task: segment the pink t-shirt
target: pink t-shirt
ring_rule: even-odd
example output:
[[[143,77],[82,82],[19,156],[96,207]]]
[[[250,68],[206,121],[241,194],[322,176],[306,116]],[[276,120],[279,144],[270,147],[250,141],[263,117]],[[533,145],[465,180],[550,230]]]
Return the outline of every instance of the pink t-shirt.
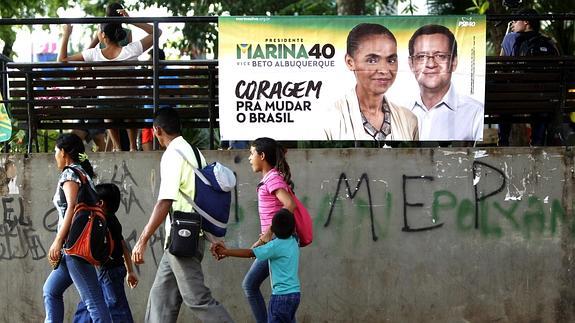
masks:
[[[274,195],[275,191],[281,188],[282,189],[288,190],[288,186],[285,182],[282,175],[274,168],[267,173],[259,184],[257,189],[258,197],[258,206],[261,228],[263,234],[271,225],[274,214],[282,208],[283,206],[282,202]]]

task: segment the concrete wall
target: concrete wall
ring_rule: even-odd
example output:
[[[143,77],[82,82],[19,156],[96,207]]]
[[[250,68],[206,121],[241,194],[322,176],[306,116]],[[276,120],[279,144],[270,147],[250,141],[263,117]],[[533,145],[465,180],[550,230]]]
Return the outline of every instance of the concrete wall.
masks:
[[[575,218],[573,213],[574,163],[572,151],[559,148],[543,149],[356,149],[290,150],[288,155],[298,195],[308,207],[314,219],[315,242],[301,251],[302,302],[298,312],[298,322],[573,322],[575,318],[574,246]],[[9,157],[17,163],[17,188],[1,198],[0,255],[0,322],[37,322],[43,319],[42,285],[50,270],[46,254],[55,234],[56,213],[51,202],[58,173],[51,154]],[[128,245],[133,246],[149,216],[158,190],[160,152],[142,153],[91,154],[100,182],[115,182],[122,188],[124,200],[119,215]],[[208,160],[218,160],[232,167],[238,173],[237,199],[232,212],[228,237],[229,245],[247,247],[258,238],[256,187],[261,175],[251,173],[247,151],[212,151],[206,153]],[[241,281],[250,264],[250,259],[226,259],[218,263],[207,256],[203,263],[207,282],[216,298],[222,301],[238,322],[250,322],[249,310],[241,292]],[[127,293],[137,322],[142,322],[149,290],[162,252],[163,230],[157,232],[146,255],[146,263],[138,268],[141,285]],[[78,293],[71,287],[66,295],[67,318],[73,313]],[[181,309],[180,322],[193,320],[189,309]],[[264,289],[269,296],[267,282]]]

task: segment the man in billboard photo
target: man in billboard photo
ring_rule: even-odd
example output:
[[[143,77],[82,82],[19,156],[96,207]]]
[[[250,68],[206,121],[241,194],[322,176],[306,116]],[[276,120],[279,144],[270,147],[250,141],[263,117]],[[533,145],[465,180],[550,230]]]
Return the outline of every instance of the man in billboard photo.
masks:
[[[430,24],[421,27],[415,31],[409,41],[409,65],[419,86],[420,92],[410,107],[412,112],[418,117],[419,140],[448,141],[456,140],[467,141],[479,141],[483,138],[484,104],[466,95],[458,93],[451,79],[453,73],[456,69],[458,64],[457,49],[457,42],[452,32],[445,26]]]
[[[417,117],[407,109],[390,102],[385,95],[394,82],[397,74],[398,67],[397,42],[395,36],[384,26],[371,23],[362,23],[355,26],[347,36],[347,46],[345,60],[347,68],[355,74],[356,84],[341,98],[336,101],[327,118],[329,124],[324,129],[326,136],[328,140],[364,140],[381,142],[388,141],[405,141],[418,140]]]

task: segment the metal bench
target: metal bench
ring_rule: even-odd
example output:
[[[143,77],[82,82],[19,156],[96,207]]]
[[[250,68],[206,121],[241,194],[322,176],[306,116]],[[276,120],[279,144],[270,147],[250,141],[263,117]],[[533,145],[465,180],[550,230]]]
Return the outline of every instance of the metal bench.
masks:
[[[12,118],[18,121],[19,126],[28,130],[28,151],[35,143],[38,151],[37,129],[121,128],[139,128],[152,126],[149,120],[153,115],[153,107],[170,106],[178,107],[184,127],[205,128],[210,129],[210,145],[213,145],[214,130],[217,126],[218,109],[217,104],[217,61],[198,60],[194,61],[160,61],[155,83],[151,61],[113,62],[35,63],[7,63],[8,87],[8,95],[7,102]],[[77,123],[82,119],[91,119],[92,123]],[[158,91],[156,100],[154,100],[154,88]]]
[[[575,57],[503,57],[488,57],[487,65],[485,112],[486,116],[485,123],[495,123],[499,121],[516,122],[528,122],[545,114],[550,121],[563,119],[570,112],[575,111]]]

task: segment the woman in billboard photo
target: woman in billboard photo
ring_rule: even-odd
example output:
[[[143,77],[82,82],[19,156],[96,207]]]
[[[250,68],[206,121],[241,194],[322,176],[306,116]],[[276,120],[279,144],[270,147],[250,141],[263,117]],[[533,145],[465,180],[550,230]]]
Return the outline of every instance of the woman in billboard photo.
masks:
[[[418,140],[418,122],[416,116],[407,109],[391,102],[387,99],[385,94],[394,83],[398,68],[397,42],[395,36],[385,27],[379,24],[367,23],[362,23],[355,26],[348,35],[345,62],[348,69],[354,73],[357,84],[342,97],[336,100],[329,116],[329,125],[323,129],[328,140],[374,140],[378,142],[389,141],[411,141]]]

